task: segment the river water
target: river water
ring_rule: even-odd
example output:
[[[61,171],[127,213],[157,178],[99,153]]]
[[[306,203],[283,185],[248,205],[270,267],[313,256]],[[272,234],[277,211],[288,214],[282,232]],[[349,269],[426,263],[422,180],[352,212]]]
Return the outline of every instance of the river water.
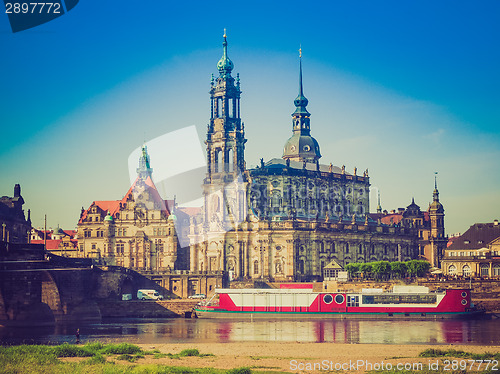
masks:
[[[92,341],[111,342],[126,342],[138,344],[217,342],[255,342],[260,341],[303,342],[370,343],[397,344],[465,344],[500,345],[500,319],[484,320],[403,321],[355,320],[296,321],[290,320],[264,321],[245,321],[172,318],[174,319],[131,319],[107,320],[98,324],[61,324],[48,328],[0,328],[0,344],[48,344],[75,343],[76,339],[75,335],[76,329],[80,328],[80,338],[83,343]]]

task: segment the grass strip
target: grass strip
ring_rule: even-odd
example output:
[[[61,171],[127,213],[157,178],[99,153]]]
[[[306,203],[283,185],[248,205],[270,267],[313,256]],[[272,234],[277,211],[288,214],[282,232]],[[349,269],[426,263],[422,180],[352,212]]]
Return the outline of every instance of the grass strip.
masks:
[[[423,351],[418,355],[421,357],[447,357],[466,358],[474,360],[495,360],[500,361],[500,353],[491,353],[487,352],[483,353],[475,353],[467,352],[459,350],[452,349],[444,350],[430,348]]]
[[[251,374],[250,368],[239,368],[228,371],[208,368],[191,368],[161,365],[157,364],[136,364],[137,360],[148,355],[156,357],[172,357],[176,358],[185,357],[200,357],[215,356],[211,354],[202,354],[196,349],[186,349],[177,354],[162,354],[158,350],[144,351],[139,347],[128,343],[114,344],[90,343],[83,346],[64,344],[57,346],[36,345],[0,346],[0,374],[14,373],[47,374],[66,374],[70,373],[81,374],[200,374]],[[116,360],[124,360],[135,364],[133,365],[125,365],[105,359],[109,355],[117,356]],[[69,357],[87,358],[76,362],[62,361],[58,359]]]

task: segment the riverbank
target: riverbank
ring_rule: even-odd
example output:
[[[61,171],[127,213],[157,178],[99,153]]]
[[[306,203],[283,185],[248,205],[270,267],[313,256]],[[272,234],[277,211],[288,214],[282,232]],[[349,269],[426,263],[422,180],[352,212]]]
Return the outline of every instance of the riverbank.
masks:
[[[429,347],[425,345],[348,344],[329,343],[269,342],[253,342],[251,343],[206,343],[139,345],[145,350],[156,349],[163,353],[178,353],[186,349],[198,349],[201,353],[214,355],[205,357],[185,357],[174,359],[168,357],[157,359],[146,357],[138,362],[149,364],[153,363],[166,365],[202,368],[230,369],[240,367],[247,367],[257,371],[266,370],[286,372],[324,372],[328,371],[350,373],[364,373],[371,370],[376,370],[405,368],[415,372],[447,372],[445,359],[454,360],[448,357],[435,358],[418,356]],[[493,353],[500,353],[500,346],[458,345],[434,346],[442,351],[451,349],[473,353],[482,354],[486,352]],[[458,359],[467,361],[467,358]],[[471,368],[476,370],[478,366]],[[450,364],[448,370],[452,369]]]
[[[500,358],[500,346],[439,346],[429,349],[421,345],[344,344],[328,343],[278,343],[274,342],[260,343],[233,343],[163,344],[153,345],[143,344],[135,345],[126,343],[108,344],[94,342],[83,345],[65,344],[56,346],[42,345],[0,346],[0,373],[50,373],[54,374],[77,373],[98,373],[133,374],[137,373],[222,374],[304,373],[336,372],[341,373],[408,373],[431,374],[468,371],[496,372]],[[486,367],[486,362],[490,362],[490,367]]]

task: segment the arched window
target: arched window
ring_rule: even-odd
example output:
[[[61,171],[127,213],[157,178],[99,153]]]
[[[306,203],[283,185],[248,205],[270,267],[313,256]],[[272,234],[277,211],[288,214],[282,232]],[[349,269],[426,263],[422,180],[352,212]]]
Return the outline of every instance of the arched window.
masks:
[[[363,248],[362,244],[359,244],[359,254],[362,254],[363,252]]]
[[[500,276],[500,264],[495,264],[493,267],[493,276]]]
[[[334,253],[335,253],[335,244],[333,241],[331,244],[331,252]]]
[[[462,268],[462,272],[463,276],[469,276],[471,272],[470,266],[468,265],[464,265]]]
[[[489,276],[489,264],[481,264],[480,267],[480,276]]]
[[[234,113],[233,100],[234,99],[230,98],[228,100],[228,117],[232,118],[234,117]]]
[[[254,274],[259,274],[259,263],[256,259],[254,262]]]
[[[448,273],[454,275],[452,274],[456,274],[456,266],[454,265],[450,265],[448,268]]]
[[[228,154],[227,165],[227,170],[228,172],[232,172],[234,171],[234,167],[233,163],[234,159],[234,153],[232,149],[229,149]]]
[[[345,252],[346,254],[349,253],[349,243],[345,243]]]
[[[222,117],[222,98],[217,98],[217,117],[220,118]]]

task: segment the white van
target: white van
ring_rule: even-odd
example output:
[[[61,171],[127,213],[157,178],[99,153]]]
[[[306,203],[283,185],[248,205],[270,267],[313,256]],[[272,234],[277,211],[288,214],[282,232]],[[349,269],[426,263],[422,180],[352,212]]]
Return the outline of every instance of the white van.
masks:
[[[137,292],[137,299],[142,300],[163,300],[163,296],[159,294],[156,290],[143,289],[139,289]]]

